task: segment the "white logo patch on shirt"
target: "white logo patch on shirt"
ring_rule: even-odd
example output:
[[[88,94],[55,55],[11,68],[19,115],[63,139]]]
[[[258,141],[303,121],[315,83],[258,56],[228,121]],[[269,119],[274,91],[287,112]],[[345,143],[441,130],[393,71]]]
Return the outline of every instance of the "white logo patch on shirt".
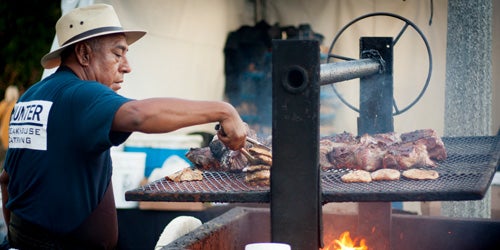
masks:
[[[9,148],[25,148],[37,150],[47,150],[47,126],[49,114],[52,104],[52,102],[48,101],[36,100],[38,101],[20,102],[15,105],[11,118],[9,129]]]

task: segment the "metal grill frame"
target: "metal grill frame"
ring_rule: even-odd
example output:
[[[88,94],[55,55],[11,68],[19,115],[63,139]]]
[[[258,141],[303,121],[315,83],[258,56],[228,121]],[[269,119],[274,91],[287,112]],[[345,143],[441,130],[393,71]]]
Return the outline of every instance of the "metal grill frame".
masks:
[[[390,246],[391,216],[390,201],[467,200],[481,199],[489,186],[498,165],[499,142],[497,134],[491,147],[481,153],[489,156],[485,163],[476,161],[465,163],[450,164],[450,170],[445,167],[448,160],[438,167],[442,178],[430,181],[416,181],[405,180],[390,182],[352,183],[341,183],[340,178],[341,172],[321,173],[319,181],[314,174],[318,174],[318,146],[315,140],[316,136],[315,103],[318,98],[294,98],[293,94],[308,97],[305,93],[316,91],[319,56],[310,55],[304,52],[314,52],[318,48],[302,50],[304,46],[294,47],[303,41],[295,41],[293,46],[275,41],[274,54],[278,44],[288,48],[288,53],[283,52],[275,57],[283,60],[275,60],[273,54],[273,113],[283,107],[285,112],[275,112],[280,115],[273,116],[273,148],[279,148],[283,150],[274,152],[273,159],[276,163],[271,172],[280,174],[271,176],[272,197],[269,190],[247,190],[231,192],[218,191],[202,192],[186,192],[179,190],[138,189],[126,192],[125,196],[126,200],[175,201],[216,201],[239,202],[271,202],[272,222],[272,240],[278,242],[290,242],[293,247],[308,249],[317,246],[314,242],[318,239],[318,246],[322,246],[321,210],[318,206],[318,199],[309,199],[316,196],[322,203],[348,201],[378,201],[367,203],[360,203],[359,212],[359,221],[367,221],[362,228],[368,229],[377,227],[381,233],[375,238],[384,239],[378,246]],[[471,188],[460,185],[456,189],[447,190],[431,185],[431,190],[399,190],[405,181],[409,184],[419,184],[431,182],[449,184],[446,179],[454,174],[463,177],[478,176]],[[392,119],[383,115],[366,116],[358,120],[359,134],[392,131],[391,127],[385,127]],[[274,90],[282,84],[288,92],[288,96],[281,96],[284,102],[277,102]],[[283,63],[289,70],[285,77],[276,70]],[[306,131],[311,133],[309,137],[302,136],[299,140],[290,140],[290,138]],[[343,186],[350,187],[358,186],[361,191],[351,190],[339,192]],[[369,111],[379,112],[383,110],[372,110],[383,99],[369,105]],[[298,152],[299,141],[308,146],[307,150]],[[367,131],[371,124],[379,124],[385,126],[377,127],[375,131]],[[166,180],[159,180],[152,183],[155,187],[162,186]],[[230,180],[239,181],[241,176],[235,175]],[[311,119],[310,123],[304,122],[303,116]],[[301,200],[300,207],[290,207],[298,204],[296,199]],[[397,184],[392,191],[390,188],[393,183]],[[327,186],[329,182],[340,185]],[[289,161],[292,155],[297,161]],[[466,155],[473,150],[467,148]],[[229,179],[221,182],[230,184]],[[256,196],[263,199],[259,201],[255,200]],[[378,77],[382,84],[385,79]],[[445,139],[445,146],[449,149],[451,144],[446,145]],[[279,136],[275,137],[275,132],[279,132]],[[290,157],[286,152],[293,152]],[[310,131],[312,123],[314,130]],[[305,175],[301,178],[295,175]],[[301,60],[294,59],[301,56]],[[476,155],[469,158],[476,159]],[[286,172],[291,169],[296,171]],[[206,178],[210,179],[207,172]],[[288,220],[292,218],[298,221]]]
[[[442,137],[449,158],[439,163],[435,170],[439,172],[440,176],[437,180],[408,180],[403,178],[397,181],[386,181],[366,183],[343,183],[339,178],[349,170],[344,169],[322,172],[321,177],[323,203],[336,202],[392,201],[440,201],[479,200],[483,198],[500,163],[500,133],[496,136],[460,137]],[[265,186],[252,186],[245,182],[243,173],[213,172],[203,172],[204,177],[203,181],[181,182],[175,182],[161,179],[125,193],[126,201],[164,201],[187,202],[247,202],[268,203],[270,199],[270,188]]]

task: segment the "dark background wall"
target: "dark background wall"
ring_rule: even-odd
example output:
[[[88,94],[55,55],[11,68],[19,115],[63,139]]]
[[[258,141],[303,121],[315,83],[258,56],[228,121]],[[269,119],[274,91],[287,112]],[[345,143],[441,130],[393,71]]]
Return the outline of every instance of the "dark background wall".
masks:
[[[61,14],[60,5],[61,0],[20,0],[12,1],[0,1],[0,97],[3,98],[5,89],[10,85],[17,85],[22,92],[41,78],[43,69],[40,63],[40,58],[49,51],[55,35],[55,23]]]

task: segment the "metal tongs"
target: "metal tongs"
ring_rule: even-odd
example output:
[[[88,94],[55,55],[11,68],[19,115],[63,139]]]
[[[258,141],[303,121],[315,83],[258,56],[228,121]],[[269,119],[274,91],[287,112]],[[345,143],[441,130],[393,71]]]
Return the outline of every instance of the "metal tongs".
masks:
[[[258,147],[266,150],[270,152],[272,151],[271,148],[261,143],[254,139],[247,136],[246,139],[247,142],[251,143],[254,147]]]
[[[272,151],[271,148],[265,145],[254,139],[247,136],[246,139],[246,141],[252,144],[253,146],[261,148],[266,150],[270,152]],[[219,124],[218,123],[215,127],[216,132],[217,131],[221,130],[222,133],[225,134],[223,129],[221,125]]]
[[[243,148],[240,149],[240,151],[247,159],[252,165],[255,164],[260,164],[261,162],[260,160],[250,154],[247,149],[243,147]],[[255,147],[257,147],[266,150],[270,152],[272,151],[271,148],[265,145],[254,139],[247,136],[246,139],[246,141],[250,143]],[[218,124],[215,126],[215,130],[220,131],[218,130],[222,130],[222,133],[224,133],[222,126],[219,124]]]

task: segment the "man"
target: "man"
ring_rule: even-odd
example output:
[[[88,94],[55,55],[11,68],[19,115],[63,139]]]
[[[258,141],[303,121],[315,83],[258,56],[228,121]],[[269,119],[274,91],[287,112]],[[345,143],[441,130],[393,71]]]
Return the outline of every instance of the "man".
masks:
[[[126,57],[129,45],[142,37],[146,32],[123,30],[112,6],[103,3],[76,9],[61,17],[55,26],[60,48],[44,56],[40,62],[46,68],[60,67],[55,73],[34,85],[23,94],[14,108],[10,124],[9,147],[5,162],[5,168],[0,177],[4,217],[8,225],[9,246],[20,249],[113,249],[117,243],[117,220],[111,182],[111,162],[109,150],[111,146],[123,143],[132,132],[159,133],[169,132],[183,127],[214,122],[220,123],[224,130],[217,135],[227,147],[236,150],[242,148],[245,143],[247,127],[233,107],[227,103],[216,101],[194,101],[172,98],[154,98],[142,100],[132,100],[117,94],[125,74],[132,71]]]

